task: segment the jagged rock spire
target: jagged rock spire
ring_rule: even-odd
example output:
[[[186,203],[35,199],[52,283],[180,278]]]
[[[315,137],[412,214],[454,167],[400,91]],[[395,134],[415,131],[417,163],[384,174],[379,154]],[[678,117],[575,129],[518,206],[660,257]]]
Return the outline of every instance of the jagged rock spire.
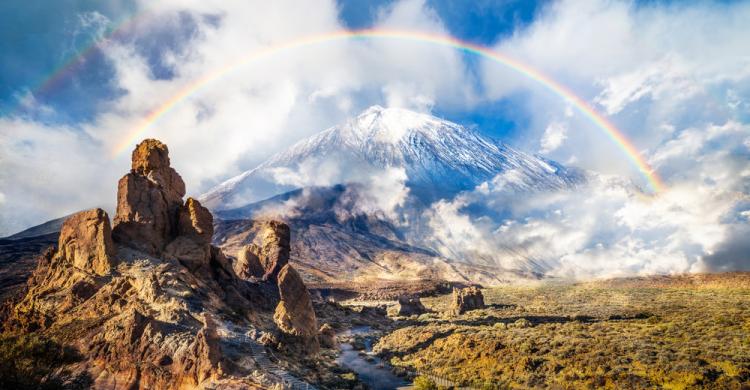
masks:
[[[132,154],[132,170],[118,182],[117,211],[114,220],[113,237],[117,241],[155,255],[160,255],[166,245],[176,237],[179,211],[183,204],[182,198],[185,194],[185,185],[179,174],[170,165],[167,145],[155,139],[146,139],[136,146]]]

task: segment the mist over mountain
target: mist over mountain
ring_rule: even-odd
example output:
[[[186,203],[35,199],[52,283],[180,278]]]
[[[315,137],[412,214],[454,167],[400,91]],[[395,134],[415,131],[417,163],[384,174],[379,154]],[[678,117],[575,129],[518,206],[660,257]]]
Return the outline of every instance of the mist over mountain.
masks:
[[[501,173],[512,173],[513,179],[506,184],[514,190],[545,190],[569,188],[586,182],[586,174],[581,170],[565,167],[555,162],[519,151],[466,127],[433,116],[404,109],[373,106],[344,124],[330,128],[299,142],[256,167],[224,182],[202,195],[200,199],[212,209],[219,210],[238,207],[298,188],[309,186],[326,186],[351,182],[391,182],[387,192],[398,193],[396,186],[403,184],[413,196],[426,204],[451,197],[462,191],[469,190]]]
[[[350,120],[297,143],[253,169],[228,180],[200,197],[224,220],[275,218],[284,220],[300,238],[294,251],[307,276],[313,279],[334,279],[344,272],[354,278],[376,275],[380,277],[431,277],[496,284],[515,278],[538,278],[550,269],[547,263],[509,248],[488,252],[477,246],[457,245],[449,240],[464,233],[451,234],[449,238],[439,236],[435,207],[475,191],[501,191],[510,197],[537,192],[566,191],[586,184],[593,174],[520,151],[469,128],[433,116],[404,109],[373,106]],[[462,210],[474,217],[499,225],[508,213],[490,204],[475,202]],[[237,246],[233,236],[244,230],[219,222],[219,236],[215,238],[215,243]],[[404,269],[417,270],[406,274]]]

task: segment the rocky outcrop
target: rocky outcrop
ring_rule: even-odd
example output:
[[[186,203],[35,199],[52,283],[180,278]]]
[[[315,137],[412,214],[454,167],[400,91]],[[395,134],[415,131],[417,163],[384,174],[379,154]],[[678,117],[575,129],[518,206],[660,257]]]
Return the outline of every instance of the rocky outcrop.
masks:
[[[337,345],[336,339],[336,335],[335,331],[332,326],[326,323],[321,326],[319,330],[319,339],[321,347],[326,348],[335,348]]]
[[[92,388],[123,389],[220,388],[224,380],[244,384],[238,388],[256,388],[251,375],[259,368],[248,358],[253,352],[249,345],[238,343],[239,334],[251,329],[271,334],[272,346],[308,353],[318,351],[318,326],[308,292],[300,277],[289,265],[289,228],[278,222],[265,222],[262,246],[248,248],[248,255],[235,264],[211,243],[214,228],[212,214],[195,199],[182,200],[185,188],[181,178],[170,166],[167,147],[157,140],[145,140],[135,148],[130,172],[119,181],[117,213],[112,230],[106,213],[97,208],[72,215],[62,226],[57,250],[50,250],[41,258],[27,285],[27,292],[1,313],[4,329],[11,334],[34,334],[41,338],[60,339],[79,350],[81,359],[74,364],[62,362],[57,372],[86,376]],[[239,278],[233,266],[238,266],[249,278]]]
[[[188,198],[184,205],[180,209],[178,221],[178,235],[189,238],[197,243],[210,244],[213,234],[213,217],[209,210],[201,205],[199,201],[193,198]]]
[[[164,252],[169,256],[176,258],[189,269],[194,272],[201,268],[208,267],[212,254],[212,249],[210,244],[213,233],[213,218],[210,212],[205,208],[196,200],[192,198],[188,198],[185,204],[179,208],[177,224],[177,237],[172,240],[166,247]]]
[[[182,198],[185,193],[185,185],[180,176],[170,165],[167,146],[157,140],[146,139],[133,150],[131,171],[119,180],[118,186],[117,211],[114,220],[113,237],[118,242],[138,249],[153,255],[160,255],[167,244],[176,237],[179,214],[183,205]]]
[[[265,275],[265,270],[261,264],[259,255],[260,249],[256,244],[250,244],[242,247],[239,252],[233,267],[238,276],[244,279],[257,278],[261,278]]]
[[[308,353],[317,351],[319,347],[317,336],[318,332],[317,321],[309,293],[300,276],[291,265],[286,264],[278,274],[278,284],[280,299],[274,314],[274,321],[285,336],[291,336],[299,340],[302,351]]]
[[[261,265],[265,271],[263,277],[264,280],[276,280],[280,272],[288,263],[290,255],[290,231],[289,226],[282,222],[278,221],[265,221],[261,229],[261,241],[259,257]]]
[[[421,302],[418,296],[400,296],[397,301],[395,308],[395,314],[399,316],[404,316],[419,315],[425,313],[427,310]]]
[[[480,289],[476,287],[469,287],[461,289],[454,288],[452,294],[452,301],[450,310],[452,314],[459,315],[471,310],[482,309],[485,307],[483,295]]]
[[[105,275],[109,273],[116,263],[116,250],[112,239],[109,219],[106,212],[98,208],[77,213],[68,218],[62,225],[58,243],[59,256],[80,270],[98,275]]]

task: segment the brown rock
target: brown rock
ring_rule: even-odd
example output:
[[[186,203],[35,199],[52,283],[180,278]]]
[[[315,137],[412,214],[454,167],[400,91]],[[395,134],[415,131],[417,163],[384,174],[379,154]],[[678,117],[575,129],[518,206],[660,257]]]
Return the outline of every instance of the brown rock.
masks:
[[[266,221],[261,229],[261,238],[262,242],[259,259],[261,264],[265,271],[263,278],[265,280],[277,280],[277,277],[283,267],[287,265],[290,255],[290,231],[289,226],[282,222],[278,221]]]
[[[249,279],[250,277],[261,278],[265,274],[265,270],[261,264],[259,256],[260,248],[254,244],[250,244],[241,248],[238,254],[237,260],[234,264],[233,268],[238,276],[243,279]]]
[[[400,316],[404,316],[419,315],[425,313],[427,310],[420,301],[419,297],[415,296],[400,296],[397,301],[396,310],[396,315]]]
[[[336,336],[335,331],[332,326],[326,323],[321,326],[319,330],[319,338],[321,346],[325,348],[335,348],[337,344],[336,341]]]
[[[179,236],[167,245],[164,250],[164,254],[175,258],[192,272],[209,265],[211,254],[211,245],[207,243],[203,243],[197,242],[187,237]]]
[[[108,215],[101,209],[92,209],[74,214],[63,223],[60,234],[58,247],[59,256],[67,261],[75,267],[92,274],[107,275],[116,264],[116,250],[114,245]]]
[[[198,200],[190,197],[180,209],[178,224],[178,232],[179,236],[187,237],[199,243],[210,244],[213,234],[213,217],[209,210],[202,206]]]
[[[133,152],[132,170],[119,181],[118,187],[117,211],[114,221],[113,237],[117,241],[158,256],[164,248],[176,235],[179,215],[186,186],[177,172],[169,166],[168,148],[162,143],[150,138],[140,143]]]
[[[454,288],[452,294],[452,298],[451,313],[455,315],[459,315],[471,310],[481,309],[485,307],[482,293],[480,289],[476,287],[469,287],[461,289]]]
[[[277,306],[274,315],[274,320],[281,331],[287,335],[296,337],[302,340],[302,349],[306,352],[316,352],[319,347],[317,337],[318,330],[317,321],[313,308],[309,293],[300,276],[289,264],[286,264],[278,275],[278,287],[281,300]]]
[[[183,366],[191,371],[195,379],[195,383],[199,384],[210,378],[214,378],[220,375],[220,370],[219,363],[221,359],[221,350],[219,344],[219,336],[216,329],[216,325],[209,315],[204,315],[204,327],[199,331],[191,348],[191,358],[196,360],[189,363],[183,362]]]

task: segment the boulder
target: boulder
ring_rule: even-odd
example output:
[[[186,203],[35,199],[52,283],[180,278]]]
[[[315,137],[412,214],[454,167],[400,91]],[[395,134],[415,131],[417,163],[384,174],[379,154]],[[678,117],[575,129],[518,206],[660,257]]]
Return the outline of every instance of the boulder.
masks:
[[[395,313],[399,316],[404,316],[419,315],[425,313],[427,310],[420,301],[419,297],[415,296],[399,296],[397,302]]]
[[[112,238],[112,233],[107,212],[97,208],[77,213],[68,218],[61,227],[58,246],[58,255],[75,267],[91,274],[102,275],[109,274],[116,263],[116,250]]]
[[[467,311],[472,310],[481,309],[485,307],[482,293],[480,289],[476,287],[470,287],[462,289],[454,288],[452,294],[451,314],[460,315]]]
[[[185,185],[178,173],[170,167],[167,147],[158,140],[148,139],[140,143],[133,152],[131,172],[122,177],[118,184],[117,211],[114,219],[113,238],[117,241],[154,255],[159,255],[165,247],[177,234],[177,225],[182,205],[182,198],[185,193]]]
[[[246,280],[252,277],[257,278],[261,278],[265,275],[265,270],[261,264],[259,255],[260,249],[256,244],[250,244],[241,248],[238,254],[237,259],[233,267],[237,275],[241,278]]]
[[[321,326],[319,330],[319,340],[322,347],[327,348],[335,348],[337,344],[336,341],[336,335],[335,331],[332,326],[326,323]]]
[[[260,233],[261,241],[259,257],[261,265],[264,269],[263,279],[275,281],[282,268],[287,265],[290,255],[290,231],[289,226],[282,222],[278,221],[266,221],[261,228]]]
[[[308,352],[317,352],[319,346],[317,338],[318,330],[317,321],[309,293],[300,276],[288,263],[281,270],[278,275],[278,286],[280,297],[280,301],[275,309],[274,320],[280,330],[286,335],[295,337],[300,340],[303,351]]]

